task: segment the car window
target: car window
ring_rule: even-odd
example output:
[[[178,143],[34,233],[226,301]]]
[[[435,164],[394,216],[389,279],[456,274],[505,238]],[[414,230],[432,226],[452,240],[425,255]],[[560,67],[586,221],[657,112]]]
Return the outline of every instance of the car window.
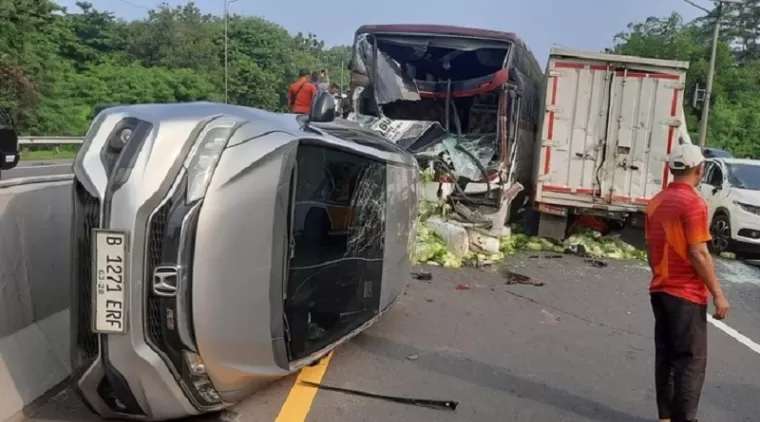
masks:
[[[713,186],[718,187],[722,186],[723,182],[723,173],[721,169],[718,165],[713,165],[712,171],[708,177],[707,183]]]

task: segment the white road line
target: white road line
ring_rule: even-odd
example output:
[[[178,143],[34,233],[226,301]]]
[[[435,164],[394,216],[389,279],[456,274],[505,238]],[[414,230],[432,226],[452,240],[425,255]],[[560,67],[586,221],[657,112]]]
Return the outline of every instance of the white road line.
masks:
[[[710,315],[707,315],[707,319],[711,324],[725,333],[750,349],[756,353],[760,354],[760,345],[749,338],[740,333],[736,330],[723,322],[715,319]]]

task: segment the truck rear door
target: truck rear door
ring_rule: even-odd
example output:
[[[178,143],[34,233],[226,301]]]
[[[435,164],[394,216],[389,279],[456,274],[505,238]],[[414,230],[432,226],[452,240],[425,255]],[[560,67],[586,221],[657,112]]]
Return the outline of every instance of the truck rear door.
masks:
[[[547,71],[546,112],[542,126],[541,150],[538,157],[537,201],[555,205],[584,207],[601,205],[633,210],[641,207],[667,183],[669,175],[666,166],[667,156],[673,144],[678,142],[678,124],[682,109],[680,93],[683,89],[684,71],[642,71],[616,68],[610,62],[562,58],[550,58]]]
[[[602,189],[602,197],[608,202],[619,205],[636,204],[643,205],[667,184],[670,176],[667,166],[667,158],[674,144],[678,142],[678,131],[680,124],[681,106],[682,76],[678,74],[644,72],[627,69],[615,71],[612,75],[611,120],[605,154],[605,163],[606,173],[610,175]]]

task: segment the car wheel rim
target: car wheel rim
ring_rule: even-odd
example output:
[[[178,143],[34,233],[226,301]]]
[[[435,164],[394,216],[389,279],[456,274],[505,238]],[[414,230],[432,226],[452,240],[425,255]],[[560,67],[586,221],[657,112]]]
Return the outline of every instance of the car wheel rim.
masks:
[[[711,231],[712,238],[712,244],[715,249],[720,252],[727,250],[729,244],[730,238],[730,228],[728,222],[723,220],[719,220],[714,223]]]

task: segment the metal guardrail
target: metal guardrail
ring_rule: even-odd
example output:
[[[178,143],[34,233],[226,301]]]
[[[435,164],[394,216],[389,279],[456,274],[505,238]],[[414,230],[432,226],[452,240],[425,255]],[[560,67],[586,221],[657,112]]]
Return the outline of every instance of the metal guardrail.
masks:
[[[15,178],[10,179],[6,180],[0,180],[0,189],[4,188],[8,188],[21,185],[56,182],[69,181],[73,179],[74,175],[72,174],[66,174],[62,175],[53,175],[35,176]]]
[[[23,137],[19,137],[19,145],[79,145],[83,143],[83,137],[55,136],[25,136]]]

